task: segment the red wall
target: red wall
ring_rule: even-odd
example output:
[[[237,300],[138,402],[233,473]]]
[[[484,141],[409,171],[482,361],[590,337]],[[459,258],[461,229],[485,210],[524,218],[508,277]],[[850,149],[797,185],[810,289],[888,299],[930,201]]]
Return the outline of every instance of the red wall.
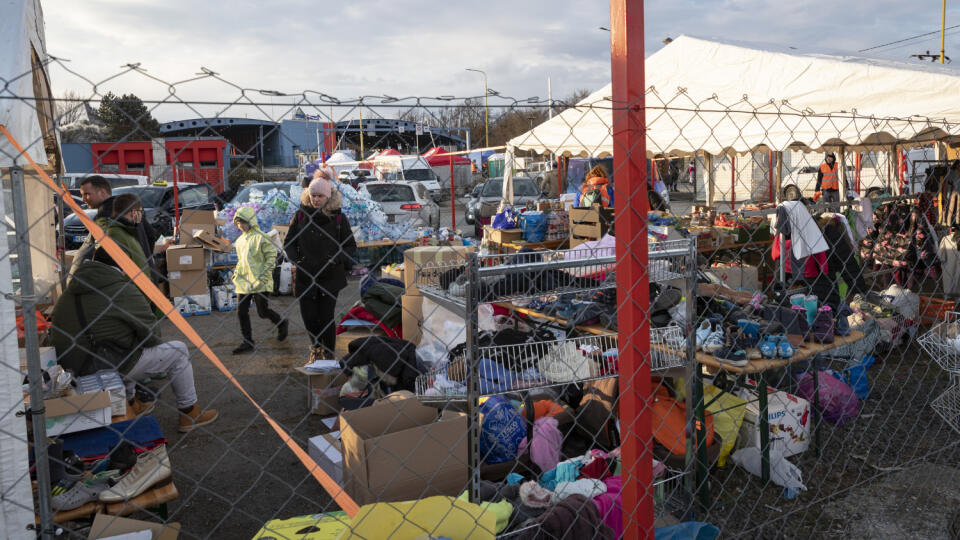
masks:
[[[201,139],[199,140],[165,140],[166,160],[171,167],[177,181],[203,183],[210,184],[216,192],[223,192],[225,183],[224,152],[227,143],[225,139]],[[91,153],[93,157],[92,171],[102,173],[137,174],[149,176],[152,157],[151,142],[142,142],[91,143]]]

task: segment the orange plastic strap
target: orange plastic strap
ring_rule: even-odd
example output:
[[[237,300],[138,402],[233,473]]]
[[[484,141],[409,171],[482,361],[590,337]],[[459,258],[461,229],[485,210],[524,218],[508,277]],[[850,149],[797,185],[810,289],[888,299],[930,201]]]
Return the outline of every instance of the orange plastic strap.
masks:
[[[95,239],[147,297],[168,316],[171,321],[213,364],[254,405],[257,410],[308,470],[340,507],[344,511],[352,518],[358,511],[360,506],[327,474],[257,402],[235,378],[229,370],[150,279],[148,274],[143,272],[109,236],[82,210],[65,189],[59,186],[36,164],[4,126],[0,124],[0,131],[31,165],[45,183],[69,205],[84,224]]]

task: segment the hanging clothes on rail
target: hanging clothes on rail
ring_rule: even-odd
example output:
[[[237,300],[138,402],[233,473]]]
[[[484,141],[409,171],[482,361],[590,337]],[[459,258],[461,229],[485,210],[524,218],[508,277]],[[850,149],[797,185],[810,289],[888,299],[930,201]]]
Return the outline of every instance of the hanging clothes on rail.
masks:
[[[960,229],[956,229],[949,234],[944,236],[940,241],[937,255],[942,267],[942,283],[945,294],[952,296],[960,295],[960,251],[958,251],[958,241],[960,241]]]

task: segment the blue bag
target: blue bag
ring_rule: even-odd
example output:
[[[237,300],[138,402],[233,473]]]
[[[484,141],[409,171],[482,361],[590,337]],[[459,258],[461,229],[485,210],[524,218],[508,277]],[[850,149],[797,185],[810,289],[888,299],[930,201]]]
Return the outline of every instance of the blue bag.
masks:
[[[871,356],[865,356],[860,363],[844,369],[838,372],[830,370],[831,375],[844,382],[851,387],[859,399],[865,399],[869,396],[870,388],[867,371],[875,362],[875,357]]]
[[[517,212],[511,207],[507,207],[502,211],[497,213],[491,221],[491,227],[495,229],[505,230],[506,229],[513,229],[517,228]]]
[[[522,216],[523,230],[523,237],[525,242],[532,243],[544,242],[546,238],[547,226],[548,222],[545,214],[538,211],[525,212]]]
[[[496,395],[488,398],[484,403],[480,405],[479,412],[481,416],[481,434],[479,442],[479,448],[482,459],[490,464],[516,460],[518,456],[518,450],[521,440],[527,435],[525,421],[516,408],[503,396]]]

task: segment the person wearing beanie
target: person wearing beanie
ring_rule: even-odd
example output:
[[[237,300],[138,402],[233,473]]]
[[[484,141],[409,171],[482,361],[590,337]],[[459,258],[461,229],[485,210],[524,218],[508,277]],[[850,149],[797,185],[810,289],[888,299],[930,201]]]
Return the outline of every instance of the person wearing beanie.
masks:
[[[590,170],[587,174],[579,192],[575,195],[575,207],[582,208],[588,208],[598,204],[604,208],[613,208],[614,204],[614,192],[606,171],[602,166],[598,165]]]
[[[301,196],[301,204],[290,224],[284,243],[284,251],[296,267],[295,286],[303,322],[311,338],[311,361],[322,359],[334,359],[337,324],[334,318],[338,292],[347,286],[347,276],[353,265],[357,248],[350,224],[341,211],[341,193],[334,187],[329,169],[318,169],[315,177]]]
[[[273,271],[276,265],[277,249],[270,238],[260,230],[254,209],[249,207],[240,207],[234,216],[234,224],[243,232],[235,243],[238,260],[233,275],[233,281],[238,297],[238,314],[243,342],[233,350],[233,355],[254,351],[254,345],[249,310],[251,302],[255,303],[258,316],[262,319],[269,319],[278,329],[277,340],[282,341],[286,339],[288,331],[288,321],[269,308],[266,293],[273,291]]]
[[[824,202],[840,202],[839,187],[838,165],[834,153],[827,153],[824,160],[819,169],[816,184],[816,193],[820,194],[820,199]]]

